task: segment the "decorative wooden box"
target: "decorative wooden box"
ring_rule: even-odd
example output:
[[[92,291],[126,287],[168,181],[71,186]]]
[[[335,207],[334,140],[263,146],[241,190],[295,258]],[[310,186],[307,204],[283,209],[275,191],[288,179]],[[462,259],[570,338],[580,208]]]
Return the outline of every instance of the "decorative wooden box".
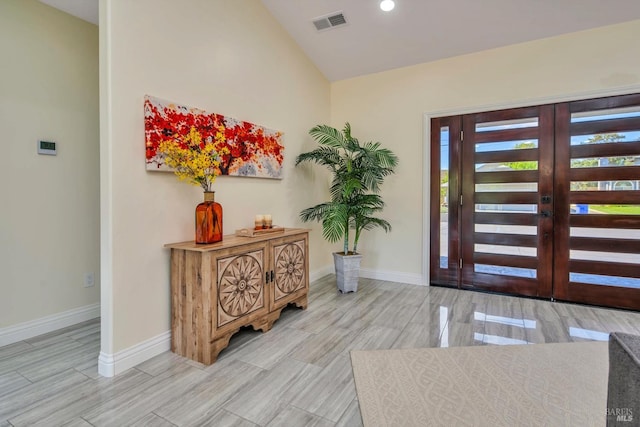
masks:
[[[268,331],[279,317],[282,309],[291,303],[306,310],[309,284],[308,271],[308,229],[286,229],[281,233],[256,236],[250,239],[233,235],[224,236],[223,242],[207,245],[197,245],[192,241],[164,245],[171,250],[171,284],[172,326],[171,351],[207,365],[214,363],[220,351],[227,347],[230,339],[241,327],[250,325],[256,330]]]
[[[272,228],[264,229],[245,228],[236,230],[235,235],[242,237],[254,237],[268,234],[283,233],[285,228],[278,226],[273,226]]]

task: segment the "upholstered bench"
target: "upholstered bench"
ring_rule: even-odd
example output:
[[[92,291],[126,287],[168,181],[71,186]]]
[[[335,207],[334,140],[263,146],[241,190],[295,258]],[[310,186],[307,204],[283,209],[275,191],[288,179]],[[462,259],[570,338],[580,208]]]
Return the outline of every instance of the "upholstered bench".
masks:
[[[640,336],[617,332],[610,333],[609,346],[609,368],[607,410],[607,426],[640,426]]]

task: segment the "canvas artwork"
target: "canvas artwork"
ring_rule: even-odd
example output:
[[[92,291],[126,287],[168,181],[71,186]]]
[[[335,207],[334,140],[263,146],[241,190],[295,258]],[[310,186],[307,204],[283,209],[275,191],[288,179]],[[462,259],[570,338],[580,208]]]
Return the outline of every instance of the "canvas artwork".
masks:
[[[193,128],[201,135],[203,143],[217,139],[224,150],[219,168],[222,175],[240,176],[281,179],[284,147],[281,142],[282,133],[258,125],[202,110],[149,96],[145,96],[144,105],[145,126],[146,170],[161,171],[171,171],[170,167],[163,163],[163,155],[158,149],[161,142],[167,140],[183,140]]]

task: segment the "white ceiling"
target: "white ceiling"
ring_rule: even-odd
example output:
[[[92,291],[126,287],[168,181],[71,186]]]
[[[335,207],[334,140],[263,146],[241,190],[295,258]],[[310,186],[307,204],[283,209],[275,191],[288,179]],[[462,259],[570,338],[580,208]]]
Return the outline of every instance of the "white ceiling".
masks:
[[[289,33],[330,81],[338,80],[522,42],[636,19],[640,19],[640,0],[395,0],[396,8],[389,13],[381,12],[378,0],[261,0],[272,14]],[[313,18],[337,11],[343,12],[348,24],[318,33],[312,23]]]
[[[396,9],[387,13],[380,11],[378,0],[260,0],[330,81],[334,81],[503,46],[632,20],[640,19],[640,0],[396,0]],[[90,22],[98,24],[98,0],[39,0],[45,3]],[[318,33],[312,23],[312,19],[339,11],[343,12],[348,24]]]
[[[98,9],[99,0],[40,0],[41,2],[63,11],[91,23],[98,25]]]

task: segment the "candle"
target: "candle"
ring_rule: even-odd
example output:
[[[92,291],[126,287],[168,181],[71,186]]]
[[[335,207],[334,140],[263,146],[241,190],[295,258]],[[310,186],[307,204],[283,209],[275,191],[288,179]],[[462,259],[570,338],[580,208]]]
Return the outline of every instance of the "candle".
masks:
[[[257,215],[255,216],[254,227],[256,229],[262,229],[264,224],[264,216],[262,215]]]
[[[265,215],[264,216],[264,222],[265,228],[272,228],[272,216],[269,214]]]

